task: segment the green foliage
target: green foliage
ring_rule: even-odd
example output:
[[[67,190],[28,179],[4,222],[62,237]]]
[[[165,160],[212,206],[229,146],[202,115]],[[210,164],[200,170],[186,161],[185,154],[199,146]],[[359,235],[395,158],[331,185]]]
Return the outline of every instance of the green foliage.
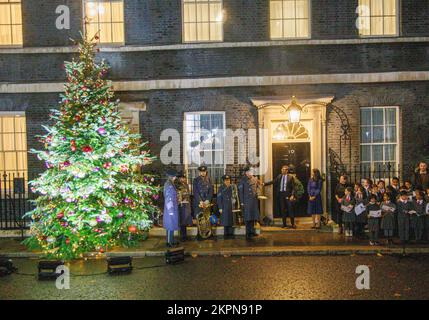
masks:
[[[35,209],[26,215],[32,217],[31,236],[25,242],[31,249],[41,249],[50,257],[69,259],[81,257],[84,253],[96,250],[102,252],[116,245],[132,245],[140,238],[139,234],[144,233],[151,228],[152,218],[158,210],[154,203],[160,190],[154,183],[154,177],[140,174],[141,167],[150,164],[154,159],[149,153],[146,144],[140,142],[140,135],[131,134],[121,119],[118,109],[119,101],[114,99],[114,94],[110,82],[104,79],[108,69],[104,61],[97,63],[95,59],[96,44],[91,40],[83,40],[79,45],[79,59],[64,63],[67,79],[64,94],[61,95],[60,110],[52,110],[51,118],[55,125],[45,128],[47,133],[40,138],[46,149],[42,151],[31,150],[41,160],[45,162],[47,170],[36,179],[30,183],[32,191],[38,193],[38,198],[34,201]]]

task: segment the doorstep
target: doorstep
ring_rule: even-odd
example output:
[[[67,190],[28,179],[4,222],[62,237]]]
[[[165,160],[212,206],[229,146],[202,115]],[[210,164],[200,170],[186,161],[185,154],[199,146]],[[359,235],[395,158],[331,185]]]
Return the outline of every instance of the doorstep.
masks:
[[[23,236],[28,238],[29,234],[29,230],[24,230],[23,234],[20,230],[0,230],[0,238],[19,238]],[[149,237],[165,237],[166,233],[165,229],[161,227],[153,227],[149,232]],[[246,231],[245,230],[245,226],[238,226],[234,228],[234,235],[239,236],[244,236]],[[215,236],[224,236],[224,228],[220,226],[211,228]],[[189,236],[196,236],[198,232],[197,227],[188,227],[187,232]],[[261,226],[257,223],[255,227],[256,234],[261,234]],[[178,235],[179,231],[175,231],[175,235]]]

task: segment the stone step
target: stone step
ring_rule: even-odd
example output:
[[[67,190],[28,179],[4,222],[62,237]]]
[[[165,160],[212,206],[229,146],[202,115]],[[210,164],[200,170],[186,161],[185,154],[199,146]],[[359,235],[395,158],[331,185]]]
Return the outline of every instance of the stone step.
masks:
[[[165,237],[166,235],[166,230],[161,227],[155,227],[150,230],[149,235],[151,237]],[[223,236],[224,234],[224,229],[221,225],[216,227],[212,227],[213,234],[216,236]],[[236,226],[238,227],[234,227],[234,235],[239,236],[244,236],[245,234],[245,226]],[[196,236],[198,232],[198,231],[197,227],[189,227],[188,226],[187,231],[188,236]],[[255,229],[257,234],[261,234],[261,228],[259,224],[256,224]],[[175,235],[178,235],[178,232],[176,230]]]

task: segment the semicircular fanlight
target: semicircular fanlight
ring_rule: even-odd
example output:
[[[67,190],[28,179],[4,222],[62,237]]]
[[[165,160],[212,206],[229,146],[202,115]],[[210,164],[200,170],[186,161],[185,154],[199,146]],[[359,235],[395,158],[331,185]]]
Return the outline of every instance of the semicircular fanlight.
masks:
[[[305,139],[309,139],[309,134],[307,129],[300,123],[296,123],[284,122],[286,123],[281,123],[274,129],[273,134],[273,138],[276,140],[288,140]]]

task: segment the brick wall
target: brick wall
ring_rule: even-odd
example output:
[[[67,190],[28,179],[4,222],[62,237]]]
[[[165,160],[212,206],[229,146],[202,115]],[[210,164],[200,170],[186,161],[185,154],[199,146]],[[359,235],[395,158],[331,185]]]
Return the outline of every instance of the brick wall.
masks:
[[[226,48],[137,52],[103,52],[98,57],[106,59],[112,68],[108,78],[115,80],[137,80],[227,76],[287,75],[306,74],[350,73],[429,70],[429,43],[421,43],[390,43],[378,44],[277,46],[248,48]],[[0,82],[23,82],[64,81],[65,75],[62,66],[64,60],[72,59],[72,54],[51,53],[47,54],[0,54]]]
[[[175,128],[183,135],[183,112],[200,111],[224,111],[226,115],[226,122],[227,128],[235,129],[242,128],[254,128],[258,127],[257,113],[249,98],[255,96],[288,96],[295,95],[299,97],[323,95],[335,95],[334,103],[346,113],[351,124],[352,140],[352,163],[356,165],[359,161],[359,107],[387,105],[392,106],[400,106],[401,123],[400,138],[402,163],[407,166],[415,163],[420,159],[429,160],[429,114],[428,110],[429,102],[429,83],[425,82],[407,83],[347,85],[317,85],[208,89],[182,90],[139,92],[122,92],[117,95],[124,102],[139,101],[143,100],[147,101],[147,111],[141,113],[141,122],[140,127],[145,139],[149,141],[153,153],[158,156],[161,148],[165,143],[160,141],[160,133],[167,128]],[[16,95],[0,94],[0,111],[26,111],[28,134],[28,148],[43,148],[36,140],[35,135],[43,133],[42,124],[48,123],[49,110],[57,105],[58,94],[24,94]],[[340,122],[335,113],[328,113],[328,146],[339,152],[339,133]],[[31,172],[40,172],[44,165],[33,156],[29,155],[29,167]],[[350,162],[346,151],[342,156],[345,163]],[[233,173],[237,166],[233,166],[227,169]],[[159,163],[154,167],[163,168]]]
[[[24,26],[24,47],[41,46],[62,46],[70,44],[69,38],[78,38],[82,25],[82,0],[22,0],[22,6]],[[182,43],[182,25],[181,0],[126,0],[124,4],[126,45],[173,44]],[[224,0],[225,21],[224,26],[224,38],[225,42],[234,41],[258,41],[269,40],[269,0]],[[358,0],[339,1],[335,0],[313,0],[311,3],[312,39],[324,39],[357,38],[358,34],[355,24],[357,16],[356,11]],[[425,0],[401,0],[401,36],[429,36],[429,3]],[[71,30],[57,30],[54,25],[56,20],[55,7],[64,4],[70,7],[71,21]]]
[[[126,18],[125,21],[126,45],[145,45],[174,44],[182,42],[182,31],[181,0],[151,0],[139,1],[135,0],[131,1],[127,0],[125,3],[124,9]]]
[[[231,42],[256,41],[263,41],[269,39],[269,6],[267,0],[224,0],[224,42]]]
[[[358,38],[358,31],[355,23],[357,18],[356,9],[358,5],[358,0],[349,0],[345,1],[331,0],[317,0],[311,2],[312,8],[312,13],[311,17],[312,25],[312,38],[317,39],[325,39]]]
[[[401,35],[406,36],[428,36],[429,32],[429,1],[421,0],[401,0]]]
[[[66,46],[71,45],[70,38],[75,39],[80,39],[79,31],[81,30],[82,22],[82,1],[78,0],[22,0],[23,35],[23,43],[24,47],[31,47],[35,46],[39,47],[50,46]],[[59,5],[67,5],[70,9],[70,30],[58,30],[55,23],[58,16],[60,16],[54,12]]]

